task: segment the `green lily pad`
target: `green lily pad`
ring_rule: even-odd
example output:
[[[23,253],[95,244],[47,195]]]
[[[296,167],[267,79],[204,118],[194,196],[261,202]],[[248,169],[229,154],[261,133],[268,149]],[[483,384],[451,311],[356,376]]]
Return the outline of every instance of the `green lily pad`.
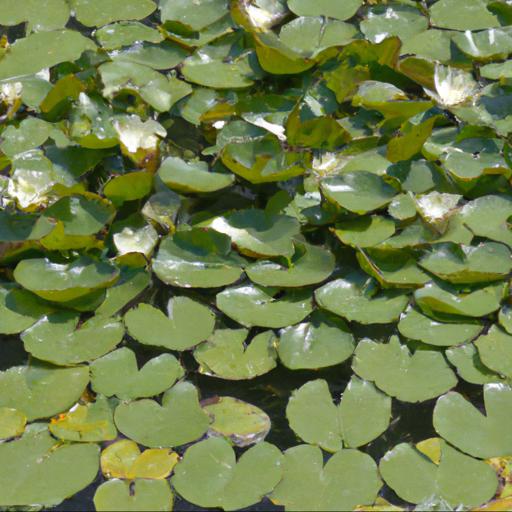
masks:
[[[145,197],[150,193],[152,187],[153,177],[149,172],[143,171],[137,171],[115,177],[108,181],[104,188],[104,193],[114,204],[119,205],[126,201],[131,201]]]
[[[168,449],[146,449],[142,453],[137,444],[133,441],[126,439],[121,440],[109,445],[102,451],[100,460],[102,474],[108,478],[120,478],[132,480],[137,479],[145,479],[164,480],[169,476],[179,459],[178,454]]]
[[[419,265],[444,280],[454,283],[475,283],[499,280],[508,274],[512,268],[512,260],[510,250],[502,244],[487,242],[475,247],[451,244],[439,244],[429,253],[419,260]]]
[[[54,223],[45,217],[29,214],[11,214],[6,211],[0,211],[0,240],[3,242],[19,242],[29,240],[38,240],[49,234],[54,227]]]
[[[202,406],[209,416],[211,421],[208,433],[210,437],[217,436],[224,437],[236,446],[241,447],[249,446],[263,441],[269,432],[271,427],[271,421],[267,414],[259,408],[253,405],[229,396],[224,396],[204,401]]]
[[[152,447],[170,447],[179,446],[197,440],[207,432],[209,421],[208,415],[200,408],[197,389],[190,382],[179,382],[163,394],[162,405],[153,400],[145,399],[127,403],[121,403],[115,410],[115,422],[117,427],[124,435],[142,445]]]
[[[266,373],[276,367],[277,356],[275,347],[276,339],[272,331],[265,331],[255,336],[248,345],[244,344],[249,331],[245,329],[219,329],[214,332],[207,342],[198,346],[194,352],[194,357],[200,365],[199,371],[204,374],[217,376],[229,380],[237,380],[250,379]]]
[[[130,20],[143,19],[152,13],[156,8],[155,2],[148,0],[84,0],[72,0],[72,5],[76,19],[84,25],[89,27],[102,26],[115,21],[122,20]]]
[[[512,334],[512,307],[506,303],[500,310],[498,314],[498,320],[500,325],[510,334]]]
[[[35,424],[28,427],[21,439],[8,443],[0,443],[0,455],[3,463],[0,469],[0,505],[5,506],[26,506],[37,504],[48,506],[54,506],[88,486],[96,477],[99,467],[99,447],[93,444],[69,444],[61,445],[51,437],[45,424]]]
[[[188,501],[200,507],[214,507],[226,510],[236,510],[258,503],[264,496],[272,491],[281,478],[282,474],[282,453],[274,446],[265,442],[260,443],[246,451],[237,462],[234,450],[227,441],[221,438],[211,438],[191,446],[186,452],[182,460],[176,467],[174,476],[171,481],[176,491]]]
[[[133,45],[124,48],[118,51],[112,52],[112,57],[114,62],[124,62],[143,65],[151,68],[155,70],[165,70],[173,68],[181,64],[188,54],[188,52],[176,44],[166,41],[156,44],[149,42],[136,41]]]
[[[101,46],[107,50],[111,50],[131,45],[139,41],[145,41],[153,43],[159,43],[164,39],[162,34],[156,29],[148,26],[136,21],[123,21],[104,26],[95,31],[95,36]]]
[[[500,26],[498,18],[487,9],[487,2],[484,0],[475,0],[471,2],[467,2],[464,0],[439,0],[430,9],[431,24],[438,27],[463,31],[472,30],[479,30],[491,28],[495,28]],[[457,12],[457,16],[452,15]]]
[[[451,392],[439,398],[434,409],[433,418],[434,427],[440,436],[460,450],[474,457],[485,458],[508,456],[512,455],[512,433],[504,427],[510,420],[510,414],[512,399],[512,390],[508,385],[501,383],[490,383],[484,385],[485,415],[458,393]]]
[[[456,369],[459,376],[467,382],[474,384],[481,385],[493,382],[500,382],[502,379],[483,364],[479,356],[477,349],[473,343],[466,344],[450,348],[445,353],[448,360]]]
[[[235,177],[231,174],[223,174],[215,172],[209,172],[207,163],[201,161],[195,162],[188,162],[176,157],[168,157],[162,163],[157,174],[163,182],[172,189],[182,193],[205,193],[214,192],[223,189],[232,185]]]
[[[353,365],[354,372],[365,380],[374,381],[377,387],[381,389],[387,394],[405,402],[420,402],[434,398],[446,392],[457,384],[457,378],[440,352],[428,350],[418,350],[412,355],[407,346],[401,345],[398,337],[392,336],[387,344],[374,342],[368,339],[362,340],[358,345],[354,354]]]
[[[286,291],[281,297],[275,298],[278,290],[274,288],[265,288],[247,284],[227,288],[216,295],[216,305],[221,311],[234,320],[247,327],[257,326],[271,328],[279,328],[295,324],[303,320],[313,309],[311,293],[306,289]]]
[[[385,217],[376,215],[364,216],[351,220],[341,222],[337,224],[334,233],[342,243],[354,247],[372,247],[389,238],[395,233],[395,222]]]
[[[499,309],[506,289],[506,283],[500,283],[492,285],[466,293],[457,291],[457,289],[446,286],[442,287],[434,283],[427,283],[424,287],[419,289],[414,292],[414,297],[417,305],[426,313],[436,312],[473,317],[478,317],[485,316]]]
[[[323,308],[349,320],[364,324],[384,324],[396,321],[409,302],[409,297],[401,291],[395,290],[384,290],[375,294],[375,290],[371,279],[360,272],[348,274],[345,278],[332,281],[315,291],[315,298],[318,304]]]
[[[161,243],[157,256],[153,260],[153,269],[156,275],[165,283],[183,287],[197,287],[201,288],[218,287],[230,284],[238,280],[241,276],[244,260],[235,253],[231,253],[231,239],[227,236],[214,230],[194,228],[188,231],[177,232],[174,236],[165,238]]]
[[[382,485],[375,462],[369,455],[353,449],[340,450],[330,458],[324,466],[324,459],[320,448],[309,445],[299,445],[284,451],[283,477],[270,497],[275,504],[284,506],[286,511],[354,510],[358,505],[373,504]]]
[[[472,154],[458,151],[450,151],[441,159],[446,169],[457,178],[466,182],[477,179],[484,175],[509,174],[510,172],[503,158],[499,154],[487,153],[481,153],[476,156]]]
[[[215,316],[209,308],[186,297],[173,297],[168,302],[166,315],[156,308],[148,304],[140,304],[135,308],[127,312],[125,316],[125,323],[130,334],[142,344],[159,346],[174,350],[186,350],[191,348],[203,341],[213,332],[215,324]]]
[[[239,251],[243,254],[251,256],[264,257],[282,256],[291,257],[294,252],[293,237],[299,234],[300,225],[296,219],[285,215],[273,215],[257,208],[243,211],[239,211],[225,217],[218,217],[211,222],[210,226],[217,231],[229,236]]]
[[[332,2],[329,0],[322,0],[318,1],[310,0],[288,0],[288,6],[290,10],[299,16],[324,16],[341,20],[345,20],[351,18],[357,11],[362,4],[362,0],[346,0],[343,2]]]
[[[395,5],[379,5],[370,7],[366,13],[366,18],[360,23],[361,30],[367,39],[375,43],[381,43],[386,37],[397,36],[403,41],[407,41],[410,37],[422,32],[428,28],[428,19],[421,14],[419,10],[410,5],[393,4]]]
[[[2,12],[0,15],[0,24],[9,26],[13,26],[27,21],[27,33],[52,30],[64,27],[69,17],[69,8],[65,0],[46,0],[43,10],[38,0],[24,0],[20,2],[8,0],[2,5]]]
[[[112,227],[112,240],[119,256],[132,253],[139,253],[149,258],[153,251],[159,240],[158,233],[152,224],[147,223],[142,216],[135,214],[121,222],[115,223]]]
[[[28,366],[14,366],[5,371],[0,373],[0,407],[6,407],[15,408],[24,413],[29,421],[41,418],[46,418],[65,411],[79,399],[89,382],[89,371],[87,367],[81,366],[70,368],[61,368],[35,361]]]
[[[95,290],[106,288],[112,285],[118,279],[119,270],[105,261],[97,262],[87,257],[83,256],[67,264],[56,264],[45,258],[26,259],[18,263],[14,271],[14,277],[19,284],[44,299],[59,302],[67,302],[84,296]]]
[[[183,369],[176,358],[170,354],[162,354],[149,360],[139,370],[134,351],[124,346],[96,360],[90,365],[91,371],[91,384],[94,391],[110,397],[114,395],[123,400],[149,397],[160,394],[171,386],[184,375]]]
[[[294,392],[289,400],[286,413],[290,426],[299,437],[306,442],[317,445],[329,452],[335,452],[341,449],[343,445],[354,448],[368,443],[383,433],[388,427],[391,416],[391,398],[378,390],[371,383],[363,381],[353,376],[343,394],[339,406],[333,404],[327,382],[321,379],[308,382]]]
[[[219,20],[225,14],[227,5],[227,0],[200,0],[196,1],[192,0],[164,0],[160,2],[161,17],[162,22],[171,21],[178,22],[190,28],[191,30],[196,31],[203,29]]]
[[[169,486],[168,482],[160,480],[152,480],[136,479],[133,483],[133,488],[131,482],[114,479],[103,483],[97,489],[94,496],[94,502],[95,510],[99,512],[111,512],[120,510],[137,512],[142,511],[173,511],[174,496]]]
[[[424,315],[416,309],[411,308],[400,319],[398,326],[399,331],[404,337],[421,341],[427,344],[437,346],[453,346],[462,344],[475,338],[485,328],[482,324],[475,321],[470,321],[456,320],[452,318],[443,318],[444,321],[437,320]]]
[[[512,379],[512,336],[501,329],[496,325],[493,325],[486,334],[480,336],[474,343],[478,350],[479,357],[484,365],[488,368],[509,379]]]
[[[96,46],[91,40],[76,31],[64,29],[61,30],[38,32],[19,39],[11,45],[0,61],[0,80],[23,75],[28,75],[37,73],[44,69],[63,62],[77,60],[85,50],[95,50]]]
[[[276,262],[269,260],[260,260],[247,266],[246,273],[250,280],[261,286],[294,287],[307,286],[321,282],[328,278],[334,270],[335,266],[335,259],[332,253],[323,247],[300,242],[295,242],[295,253],[289,261]]]
[[[397,192],[395,188],[385,182],[382,177],[366,171],[353,172],[345,173],[338,177],[332,177],[324,179],[321,183],[321,189],[327,199],[354,213],[362,214],[379,209],[389,204]]]
[[[472,58],[478,60],[502,59],[507,57],[512,51],[512,38],[510,34],[503,30],[491,28],[493,29],[474,33],[467,31],[455,35],[452,39],[461,50]]]
[[[20,436],[24,432],[27,420],[26,415],[16,409],[5,407],[0,407],[0,440],[4,440],[10,438]]]
[[[442,440],[436,439],[440,452],[440,462],[430,460],[417,449],[406,443],[401,443],[385,454],[380,463],[379,469],[384,480],[401,498],[409,502],[417,504],[424,503],[436,498],[444,500],[449,506],[475,507],[484,503],[494,496],[498,485],[498,481],[493,469],[482,461],[478,461],[459,452]]]
[[[0,334],[17,334],[32,326],[41,317],[52,312],[55,309],[50,305],[42,301],[36,296],[25,290],[9,286],[4,287],[0,287]]]
[[[112,408],[104,396],[98,395],[95,402],[92,402],[85,405],[78,404],[69,411],[52,419],[49,425],[49,429],[53,436],[59,439],[67,441],[90,442],[109,441],[115,439],[117,435],[117,430],[114,425]]]
[[[314,311],[307,322],[285,328],[280,331],[278,350],[279,357],[284,366],[292,370],[303,369],[314,369],[337,365],[346,360],[352,355],[354,348],[354,338],[347,326],[341,319],[320,311]]]
[[[71,312],[57,312],[43,317],[32,326],[23,332],[21,336],[25,350],[38,359],[50,362],[59,365],[71,365],[93,360],[112,350],[122,341],[124,334],[124,329],[120,319],[99,317],[93,317],[79,325],[81,315]]]

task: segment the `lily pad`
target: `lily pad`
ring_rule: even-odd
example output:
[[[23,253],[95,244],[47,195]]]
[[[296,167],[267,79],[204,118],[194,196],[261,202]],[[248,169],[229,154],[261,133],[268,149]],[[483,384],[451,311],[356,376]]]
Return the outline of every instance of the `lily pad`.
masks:
[[[197,389],[190,382],[179,382],[163,394],[162,405],[153,400],[145,399],[127,403],[121,403],[116,409],[114,417],[117,429],[129,438],[142,445],[150,447],[170,447],[179,446],[197,440],[207,432],[209,421],[208,415],[200,408]]]
[[[343,2],[336,2],[334,3],[329,0],[313,1],[315,0],[288,0],[288,6],[290,10],[299,16],[324,16],[341,20],[345,20],[351,18],[357,11],[362,4],[362,0],[347,0]]]
[[[106,0],[72,0],[72,6],[77,20],[84,25],[90,27],[105,25],[114,21],[123,20],[143,19],[152,13],[156,8],[156,4],[150,0]]]
[[[49,425],[49,429],[53,436],[64,441],[94,442],[107,441],[115,439],[117,435],[117,430],[114,425],[112,408],[104,396],[98,395],[95,402],[88,403],[84,405],[78,404],[69,411],[52,419]]]
[[[174,236],[165,238],[161,243],[156,257],[153,261],[153,269],[156,275],[165,283],[183,287],[198,287],[203,288],[218,287],[233,283],[239,279],[242,273],[243,259],[236,254],[231,252],[231,239],[227,236],[214,230],[194,228],[188,231],[177,232]]]
[[[450,506],[455,507],[460,506],[475,507],[484,503],[494,496],[498,483],[496,475],[490,466],[483,462],[475,460],[459,452],[441,439],[430,439],[439,445],[440,455],[440,461],[430,460],[418,450],[422,443],[417,444],[417,449],[406,443],[399,444],[385,454],[379,466],[382,477],[391,488],[402,498],[409,502],[419,504],[435,499],[442,499]]]
[[[327,382],[321,379],[308,382],[294,392],[289,400],[286,412],[290,426],[299,437],[310,444],[315,444],[327,451],[335,452],[341,449],[343,445],[354,448],[368,443],[384,432],[388,427],[391,416],[391,398],[378,390],[370,383],[353,376],[343,394],[339,406],[333,404]]]
[[[416,309],[410,308],[402,318],[398,324],[398,328],[401,334],[405,337],[418,340],[430,345],[439,346],[453,346],[462,344],[475,338],[483,329],[483,325],[475,321],[470,321],[456,320],[449,317],[445,320],[453,320],[450,322],[440,321],[424,315]]]
[[[451,392],[439,398],[434,409],[433,419],[434,427],[440,436],[460,450],[474,457],[485,458],[508,456],[512,455],[512,436],[508,429],[503,428],[510,420],[510,408],[512,401],[512,390],[508,385],[501,383],[489,383],[484,386],[485,415],[458,393]]]
[[[18,263],[14,271],[14,277],[20,285],[45,299],[57,302],[66,302],[83,297],[93,291],[109,287],[118,279],[119,269],[104,261],[98,262],[84,256],[65,264],[54,263],[47,258],[26,259]]]
[[[271,496],[272,501],[276,504],[285,506],[285,510],[294,511],[354,510],[357,505],[373,504],[382,485],[375,462],[369,455],[353,449],[340,450],[330,458],[324,466],[322,453],[319,447],[308,445],[299,445],[284,451],[283,477]]]
[[[512,336],[507,333],[494,324],[486,334],[480,336],[475,342],[481,360],[486,367],[509,379],[512,378]]]
[[[40,3],[36,0],[26,0],[19,2],[8,0],[2,5],[2,12],[0,15],[0,24],[9,26],[13,26],[27,21],[27,32],[37,31],[45,31],[63,28],[68,20],[69,16],[69,7],[64,0],[46,0],[44,9],[41,9]]]
[[[438,27],[463,31],[472,30],[479,30],[498,27],[500,26],[497,16],[491,13],[487,8],[487,3],[483,0],[475,0],[471,2],[467,2],[463,0],[438,0],[430,9],[430,15],[432,24]],[[458,16],[452,16],[455,11]]]
[[[211,422],[208,433],[210,437],[219,436],[224,437],[238,447],[245,447],[263,441],[270,430],[271,426],[271,421],[267,414],[259,408],[253,405],[229,396],[218,397],[202,402],[203,409],[207,412],[210,417]]]
[[[229,380],[237,380],[250,379],[268,372],[275,368],[277,356],[275,347],[276,339],[272,331],[265,331],[255,336],[248,345],[244,344],[249,331],[245,329],[219,329],[204,343],[198,346],[194,352],[194,356],[200,365],[199,371],[208,375],[213,375]]]
[[[137,479],[133,483],[133,489],[131,482],[114,479],[103,483],[98,487],[94,496],[94,502],[95,510],[99,512],[112,512],[120,510],[137,512],[142,511],[173,511],[174,496],[167,481]]]
[[[189,27],[194,31],[199,31],[219,20],[225,13],[227,5],[227,0],[201,0],[194,2],[194,0],[163,0],[160,4],[161,18],[163,22],[170,21],[178,22]]]
[[[295,287],[307,286],[321,282],[328,278],[334,270],[335,264],[335,259],[332,253],[326,249],[320,246],[311,245],[306,243],[295,242],[295,252],[291,259],[287,262],[283,261],[260,260],[247,266],[246,273],[250,280],[257,284],[262,286]]]
[[[375,286],[372,290],[372,281],[360,272],[348,274],[345,278],[332,281],[315,291],[315,298],[319,305],[323,308],[345,318],[350,321],[354,321],[364,324],[381,324],[390,323],[397,320],[407,305],[409,300],[408,296],[399,290],[385,290],[375,294]]]
[[[227,441],[221,438],[211,438],[191,446],[186,452],[182,460],[176,467],[172,483],[177,492],[187,500],[200,507],[215,507],[227,510],[236,510],[258,503],[264,496],[272,491],[281,478],[282,474],[282,454],[276,447],[265,442],[260,443],[246,451],[237,462],[234,450]]]
[[[167,315],[163,314],[160,310],[148,304],[140,304],[125,315],[125,323],[131,336],[144,344],[164,347],[173,350],[186,350],[191,348],[203,341],[213,332],[215,324],[215,316],[209,308],[186,297],[174,297],[169,300],[167,307]]]
[[[80,315],[72,312],[57,312],[43,317],[21,335],[26,351],[39,359],[60,365],[71,365],[93,360],[112,350],[122,341],[124,334],[124,328],[119,319],[112,318],[94,317],[79,325]]]
[[[137,444],[133,441],[127,439],[123,439],[108,446],[102,451],[100,460],[102,473],[108,478],[119,478],[131,480],[139,478],[162,480],[168,477],[177,463],[179,458],[177,454],[171,450],[167,449],[147,449],[141,452]]]
[[[278,291],[276,288],[266,288],[243,284],[238,286],[227,288],[216,295],[216,305],[221,311],[234,320],[247,327],[257,326],[271,328],[279,328],[295,324],[303,320],[313,309],[311,294],[309,290],[293,290],[285,292],[281,297],[274,298]]]
[[[387,394],[406,402],[420,402],[434,398],[446,392],[457,384],[457,378],[440,352],[428,350],[417,350],[412,355],[407,346],[401,345],[398,337],[392,336],[387,344],[374,342],[368,339],[362,340],[358,345],[354,354],[353,365],[354,372],[362,378],[370,381],[374,381],[377,387],[381,389]]]
[[[384,181],[383,178],[367,171],[360,171],[356,172],[345,173],[338,177],[332,177],[324,179],[321,183],[321,189],[327,199],[354,213],[363,214],[383,207],[390,203],[393,198],[397,193],[396,189]]]
[[[0,455],[3,463],[0,469],[0,505],[5,506],[27,506],[35,504],[54,506],[88,486],[95,479],[99,466],[99,447],[90,443],[61,445],[51,437],[45,425],[41,424],[35,424],[28,427],[21,439],[12,442],[0,444]],[[72,466],[74,471],[69,471]]]
[[[500,382],[502,379],[483,364],[479,356],[478,351],[473,343],[466,344],[450,348],[445,353],[448,360],[456,369],[459,376],[467,382],[474,384],[481,385],[493,382]]]
[[[0,373],[0,407],[6,407],[15,408],[24,413],[29,421],[41,418],[46,418],[65,411],[79,399],[89,382],[89,371],[87,367],[81,366],[70,368],[61,368],[34,361],[28,366],[14,366],[5,371]]]
[[[16,409],[5,407],[0,407],[0,440],[4,440],[10,438],[19,436],[24,433],[27,419],[24,414]]]
[[[342,243],[354,247],[372,247],[389,238],[395,233],[395,222],[385,217],[376,215],[364,216],[351,220],[341,222],[337,224],[334,233]]]
[[[281,256],[292,257],[294,252],[293,237],[299,234],[300,225],[296,219],[288,216],[280,215],[272,215],[262,210],[252,209],[233,213],[226,217],[218,217],[211,222],[210,226],[217,231],[229,236],[239,251],[243,254],[256,257],[265,257]]]
[[[123,21],[101,27],[100,29],[96,30],[94,35],[103,48],[110,50],[131,45],[139,41],[147,41],[153,43],[160,43],[163,39],[162,34],[154,28],[145,25],[136,21]]]
[[[304,322],[294,326],[287,327],[281,330],[278,348],[279,357],[282,363],[291,370],[302,369],[314,369],[337,365],[346,360],[352,355],[355,345],[353,336],[347,326],[342,320],[321,311],[314,311],[311,315],[308,322]]]
[[[98,359],[91,363],[91,382],[93,390],[108,396],[115,395],[122,400],[150,397],[161,393],[172,386],[176,381],[184,375],[183,369],[175,357],[170,354],[162,354],[146,362],[139,370],[134,351],[124,346]]]

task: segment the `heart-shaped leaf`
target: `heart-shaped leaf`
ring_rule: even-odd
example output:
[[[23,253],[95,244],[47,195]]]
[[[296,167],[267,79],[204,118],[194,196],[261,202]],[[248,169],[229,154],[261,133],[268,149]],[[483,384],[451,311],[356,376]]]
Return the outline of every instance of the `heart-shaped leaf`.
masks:
[[[286,413],[290,426],[301,439],[311,444],[315,444],[327,451],[335,452],[341,449],[343,445],[354,448],[366,444],[376,438],[386,430],[389,424],[391,416],[391,399],[368,382],[352,377],[343,394],[339,406],[334,405],[331,396],[327,382],[321,379],[308,382],[293,393],[288,403]]]
[[[54,506],[88,486],[96,477],[99,466],[99,447],[93,444],[67,444],[61,445],[51,437],[44,424],[34,424],[29,426],[21,439],[10,442],[0,444],[0,455],[2,462],[0,469],[0,505],[5,506],[27,506],[35,504]]]
[[[467,382],[480,385],[493,382],[498,382],[503,381],[501,377],[492,371],[483,364],[479,356],[478,351],[473,343],[466,344],[450,348],[445,353],[448,360],[456,369],[459,376]]]
[[[347,326],[342,320],[326,313],[315,311],[310,316],[309,321],[285,328],[280,331],[280,337],[278,347],[279,358],[286,367],[293,370],[298,369],[313,369],[336,365],[346,360],[352,355],[354,348],[354,338]]]
[[[242,285],[225,289],[216,296],[216,306],[224,313],[241,324],[247,327],[257,326],[271,328],[279,328],[294,324],[304,319],[312,310],[312,299],[309,289],[288,291],[278,298],[274,298],[278,291],[274,288],[264,288],[253,285]]]
[[[494,496],[498,485],[498,481],[493,469],[482,461],[478,461],[459,452],[441,439],[431,439],[418,444],[416,449],[405,443],[399,444],[385,454],[379,465],[380,473],[387,484],[403,499],[409,502],[418,504],[437,499],[444,500],[449,506],[475,507],[484,503]],[[440,452],[440,460],[429,460],[421,450],[423,443],[435,444],[436,451]]]
[[[150,397],[161,393],[172,386],[184,373],[183,369],[175,357],[170,354],[163,354],[149,360],[139,371],[135,353],[127,347],[123,347],[100,358],[91,363],[91,384],[95,392],[103,394],[109,397],[115,395],[122,400]]]
[[[434,427],[440,436],[462,451],[477,458],[486,458],[506,456],[512,455],[512,433],[503,425],[508,425],[511,419],[512,390],[508,385],[500,383],[489,383],[484,386],[485,415],[469,402],[460,394],[456,392],[447,393],[438,399],[434,409],[433,420]]]
[[[481,360],[486,367],[509,379],[512,379],[512,336],[508,334],[497,326],[493,325],[486,334],[480,336],[474,343],[477,348]]]
[[[5,371],[0,373],[0,406],[15,408],[24,413],[29,421],[41,418],[46,418],[65,411],[79,399],[89,382],[89,372],[87,367],[81,366],[70,368],[60,368],[40,362],[34,361],[28,366],[14,366]]]
[[[249,331],[245,329],[219,329],[214,332],[207,342],[200,345],[194,350],[194,356],[200,365],[199,372],[231,380],[237,380],[250,379],[268,372],[275,368],[277,356],[275,347],[276,339],[272,331],[265,331],[255,336],[247,346],[245,342]]]
[[[166,315],[156,308],[148,304],[140,304],[125,315],[125,323],[130,334],[142,344],[159,346],[174,350],[188,350],[207,338],[213,332],[215,324],[215,316],[209,308],[186,297],[173,297],[168,302]]]
[[[271,496],[272,501],[279,505],[283,505],[287,511],[353,510],[358,505],[373,504],[382,485],[378,473],[376,464],[370,456],[354,449],[340,450],[330,458],[324,466],[322,453],[319,447],[307,445],[299,445],[284,451],[283,477]]]
[[[172,484],[179,494],[192,503],[201,507],[217,507],[226,510],[235,510],[247,507],[259,502],[264,496],[272,491],[281,478],[282,474],[282,454],[276,447],[265,442],[260,443],[246,451],[237,462],[234,450],[224,438],[210,438],[188,448],[181,462],[176,466]]]
[[[80,319],[80,315],[72,312],[57,312],[43,317],[31,327],[22,333],[21,337],[26,351],[39,359],[61,365],[70,365],[93,360],[112,350],[122,341],[124,330],[122,323],[115,318],[93,317],[78,326]]]
[[[203,436],[208,429],[209,420],[208,415],[200,408],[197,389],[191,384],[187,382],[179,382],[163,394],[162,405],[153,400],[145,399],[127,403],[121,403],[115,410],[115,422],[119,430],[125,435],[140,444],[151,447],[170,447],[179,446],[193,441]]]
[[[421,402],[438,396],[452,388],[457,384],[457,378],[440,352],[425,350],[417,350],[412,356],[406,345],[401,345],[398,337],[392,336],[387,344],[374,342],[368,339],[362,340],[356,348],[353,361],[353,369],[361,378],[375,382],[376,386],[390,396],[406,402]]]

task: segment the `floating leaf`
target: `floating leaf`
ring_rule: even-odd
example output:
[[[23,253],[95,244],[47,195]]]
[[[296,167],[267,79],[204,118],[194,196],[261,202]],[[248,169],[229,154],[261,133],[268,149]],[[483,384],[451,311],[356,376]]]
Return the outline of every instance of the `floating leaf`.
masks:
[[[276,339],[272,331],[265,331],[255,336],[247,347],[245,343],[248,333],[247,329],[221,329],[214,332],[207,342],[200,345],[194,350],[194,356],[200,365],[200,372],[211,375],[215,375],[228,380],[235,380],[250,379],[268,372],[275,368],[277,355],[275,348]]]
[[[173,385],[177,380],[183,376],[183,369],[175,357],[170,354],[162,354],[148,361],[139,370],[134,352],[126,346],[95,360],[90,366],[91,370],[91,383],[94,390],[107,396],[115,395],[124,400],[149,397],[159,394]]]
[[[477,0],[470,2],[466,2],[463,0],[440,0],[433,5],[430,9],[431,20],[432,24],[438,27],[464,31],[469,30],[477,30],[498,27],[499,23],[497,17],[490,12],[486,7],[486,2],[482,0]],[[452,15],[456,12],[457,16]]]
[[[243,447],[262,442],[270,430],[271,424],[270,418],[264,411],[253,405],[229,396],[210,399],[203,403],[203,409],[207,412],[210,417],[211,422],[208,433],[210,437],[217,436],[221,436],[227,439],[236,446]]]
[[[27,419],[24,414],[16,409],[5,407],[0,407],[0,440],[8,439],[8,438],[20,436],[24,432]]]
[[[456,367],[457,372],[460,377],[467,382],[482,385],[488,383],[501,381],[502,379],[483,364],[473,343],[466,344],[450,348],[445,353],[448,360],[452,365]]]
[[[155,2],[148,0],[109,0],[105,2],[102,0],[72,0],[72,4],[77,20],[85,26],[100,26],[105,25],[114,21],[123,20],[141,19],[151,14],[156,8]]]
[[[172,483],[179,494],[192,503],[201,507],[217,507],[226,510],[237,510],[258,503],[265,495],[271,492],[282,476],[282,454],[276,447],[265,442],[260,443],[246,451],[237,462],[234,450],[227,441],[221,438],[212,438],[191,446],[185,453],[183,459],[176,467]]]
[[[393,336],[387,344],[374,342],[368,339],[362,340],[358,345],[354,354],[353,369],[361,378],[372,381],[387,394],[407,402],[421,402],[438,396],[452,388],[457,384],[457,378],[449,367],[441,353],[428,350],[417,350],[412,355],[407,346],[400,344],[398,337]]]
[[[186,297],[174,297],[169,300],[167,307],[167,315],[163,314],[160,310],[148,304],[141,304],[136,308],[129,311],[125,316],[125,322],[129,333],[142,344],[160,346],[174,350],[188,350],[207,338],[213,331],[215,323],[215,317],[212,311],[205,306]]]
[[[512,378],[512,336],[508,334],[495,325],[493,325],[486,334],[481,335],[475,342],[481,360],[486,367],[508,378]]]
[[[140,444],[151,447],[170,447],[179,446],[196,440],[204,435],[208,429],[209,420],[207,414],[200,408],[197,389],[191,384],[187,382],[179,382],[163,394],[162,405],[153,400],[145,399],[118,405],[115,412],[115,422],[117,427],[123,434]]]
[[[346,221],[336,224],[335,234],[342,243],[355,247],[372,247],[389,238],[395,233],[395,224],[392,220],[382,216],[374,215],[370,216],[364,216],[351,220]]]
[[[291,11],[300,16],[324,16],[344,20],[351,18],[362,4],[362,0],[349,0],[339,3],[333,3],[328,0],[319,1],[305,0],[288,0],[288,6]]]

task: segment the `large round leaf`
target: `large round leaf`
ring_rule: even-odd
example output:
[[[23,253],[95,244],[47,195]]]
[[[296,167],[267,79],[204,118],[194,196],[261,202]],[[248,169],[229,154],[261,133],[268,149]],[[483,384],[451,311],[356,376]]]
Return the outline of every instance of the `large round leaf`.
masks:
[[[124,330],[122,323],[116,318],[93,317],[79,325],[80,315],[72,312],[58,312],[43,317],[31,327],[22,333],[21,337],[26,351],[39,359],[61,365],[70,365],[93,360],[114,349],[123,340]]]
[[[286,511],[302,511],[353,510],[358,505],[373,504],[382,485],[378,473],[376,464],[370,456],[353,449],[339,451],[328,460],[324,468],[323,461],[323,456],[320,448],[308,445],[300,445],[284,451],[283,477],[271,496],[272,502],[284,506]]]
[[[426,350],[417,350],[412,356],[406,345],[401,345],[397,337],[393,336],[387,344],[374,342],[368,339],[362,340],[358,345],[355,352],[353,363],[353,370],[362,378],[373,382],[387,394],[407,402],[421,402],[438,396],[452,388],[457,384],[457,378],[444,359],[442,353]]]
[[[215,316],[211,310],[205,306],[186,297],[173,297],[168,302],[166,315],[156,308],[148,304],[140,304],[125,315],[125,321],[129,334],[143,344],[163,347],[173,350],[188,350],[207,338],[213,332],[215,324]]]
[[[110,287],[119,277],[119,269],[104,261],[98,262],[86,257],[81,257],[69,263],[65,264],[55,263],[46,258],[25,259],[18,263],[14,272],[14,277],[20,285],[45,299],[58,302],[67,302],[84,296],[95,290]]]
[[[29,366],[12,367],[5,371],[0,373],[0,406],[15,408],[23,412],[27,417],[29,421],[40,418],[46,418],[65,411],[79,399],[89,382],[89,372],[87,367],[60,368],[35,361]]]
[[[151,0],[72,0],[72,4],[76,19],[84,25],[91,27],[105,25],[114,21],[123,20],[142,19],[151,14],[156,8],[156,4]]]
[[[362,4],[362,0],[346,0],[342,2],[333,2],[330,0],[322,0],[318,1],[312,0],[288,0],[288,6],[292,12],[300,16],[324,16],[344,20],[351,18]]]
[[[196,229],[178,232],[172,237],[165,238],[162,242],[157,255],[153,262],[153,269],[156,275],[165,283],[183,287],[197,287],[201,288],[218,287],[233,283],[241,277],[244,260],[235,253],[231,253],[231,241],[229,237],[213,230]]]
[[[260,443],[246,451],[237,462],[234,450],[227,441],[221,438],[212,438],[191,446],[185,453],[183,460],[177,465],[172,483],[176,491],[188,501],[201,507],[217,507],[226,510],[235,510],[244,508],[259,502],[265,495],[270,493],[281,478],[282,472],[281,466],[282,460],[282,454],[276,447],[265,442]]]
[[[95,479],[99,468],[99,447],[92,444],[81,444],[61,445],[51,437],[45,425],[35,424],[28,427],[22,438],[13,442],[0,444],[0,455],[2,462],[0,469],[0,506],[28,506],[36,504],[54,506],[86,487]]]
[[[151,447],[170,447],[179,446],[196,440],[204,435],[208,429],[209,420],[208,415],[200,408],[197,389],[191,384],[187,382],[180,382],[164,393],[162,400],[162,406],[153,400],[145,399],[127,403],[121,403],[115,410],[115,422],[119,430],[125,435],[140,444]]]
[[[509,379],[512,379],[512,336],[504,331],[496,325],[493,325],[486,334],[480,336],[475,342],[481,360],[486,367]]]
[[[199,371],[208,375],[212,375],[231,380],[251,379],[275,369],[277,356],[275,348],[276,339],[272,331],[265,331],[255,336],[247,346],[245,342],[249,331],[245,329],[221,329],[216,331],[206,342],[198,346],[194,352],[194,356],[200,365]]]
[[[353,220],[344,221],[336,225],[335,234],[342,243],[355,247],[372,247],[389,238],[395,233],[395,224],[393,220],[382,216],[373,215],[359,217]]]
[[[463,0],[438,0],[430,9],[431,20],[432,24],[438,27],[464,31],[469,30],[478,30],[497,27],[499,26],[498,18],[489,11],[486,7],[487,3],[483,0],[474,0],[470,2]],[[453,13],[457,13],[456,17]]]
[[[224,313],[241,324],[248,327],[256,326],[272,328],[280,328],[300,322],[311,312],[313,306],[310,292],[307,290],[287,291],[282,297],[274,298],[278,291],[274,288],[264,288],[253,285],[242,285],[228,288],[216,295],[216,306]]]
[[[100,358],[91,363],[91,384],[94,391],[109,396],[115,395],[122,400],[150,397],[161,393],[173,385],[184,373],[183,369],[176,358],[170,354],[162,354],[146,362],[139,371],[135,353],[127,347],[123,347]]]

